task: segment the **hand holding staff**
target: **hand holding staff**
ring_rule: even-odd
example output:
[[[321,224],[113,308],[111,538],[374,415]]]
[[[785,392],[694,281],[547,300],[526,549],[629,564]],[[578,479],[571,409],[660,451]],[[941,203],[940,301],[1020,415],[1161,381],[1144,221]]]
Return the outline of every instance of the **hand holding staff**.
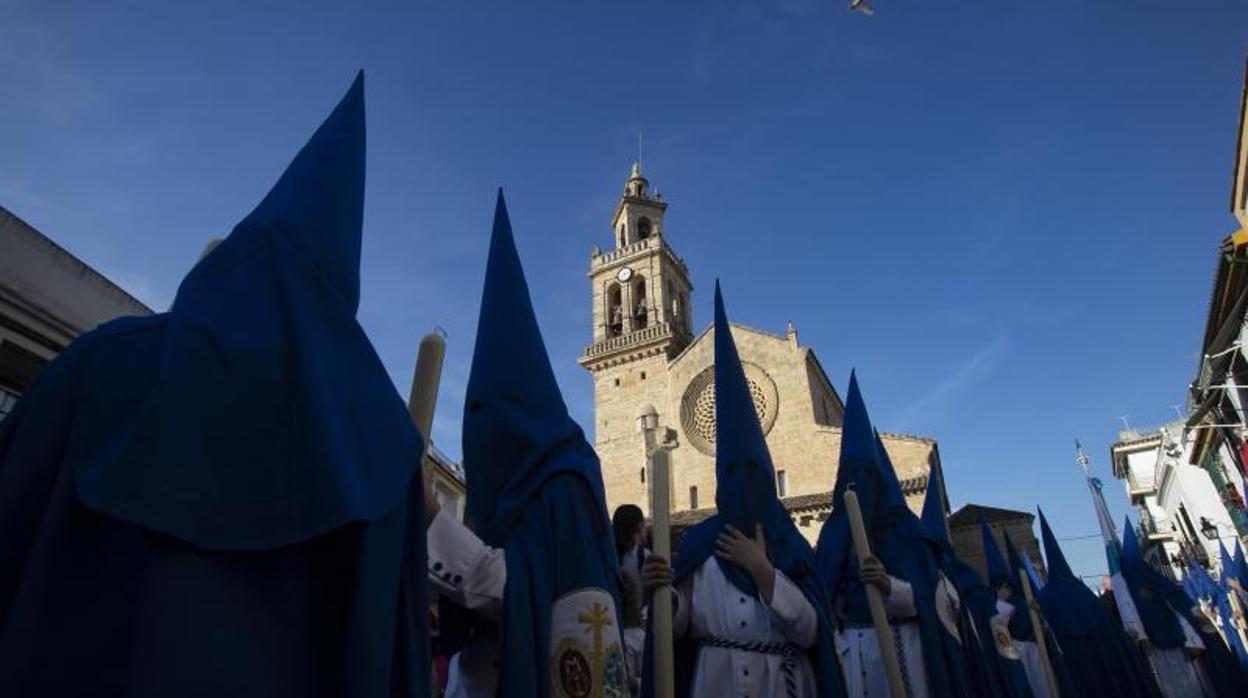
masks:
[[[872,584],[864,584],[870,612],[879,644],[892,698],[905,698],[906,691],[897,657],[893,634],[889,625],[883,597],[879,589]],[[855,550],[860,566],[872,556],[859,503],[855,492],[850,489],[845,492],[844,499]]]

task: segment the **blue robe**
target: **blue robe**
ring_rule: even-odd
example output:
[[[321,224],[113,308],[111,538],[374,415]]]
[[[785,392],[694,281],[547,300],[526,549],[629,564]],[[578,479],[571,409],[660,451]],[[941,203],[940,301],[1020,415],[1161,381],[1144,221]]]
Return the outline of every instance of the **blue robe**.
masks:
[[[1066,667],[1078,691],[1084,696],[1122,697],[1159,696],[1159,690],[1151,675],[1146,672],[1139,657],[1135,656],[1121,626],[1115,626],[1091,590],[1071,572],[1042,512],[1041,525],[1050,578],[1039,594],[1038,600],[1062,650]]]
[[[577,690],[588,685],[623,687],[626,681],[622,645],[617,554],[607,513],[599,461],[577,424],[569,417],[539,331],[501,190],[497,199],[476,341],[465,401],[463,447],[468,489],[467,512],[475,530],[487,545],[504,549],[507,574],[499,625],[500,646],[498,695],[522,697],[548,695],[557,684]],[[552,658],[552,611],[568,593],[593,589],[604,606],[613,606],[609,626],[596,626],[609,650],[601,663],[580,661],[586,652],[576,648]]]
[[[421,479],[415,475],[421,442],[392,384],[355,319],[363,196],[364,136],[362,79],[358,80],[260,205],[188,275],[169,314],[116,320],[82,336],[51,363],[5,422],[0,437],[0,696],[424,696],[430,688]]]
[[[937,698],[951,698],[967,694],[964,660],[937,615],[935,594],[938,581],[937,565],[917,517],[908,509],[895,472],[882,445],[871,426],[855,375],[851,374],[843,426],[840,460],[833,492],[833,511],[821,530],[816,552],[816,569],[824,588],[847,622],[870,623],[865,590],[858,576],[857,557],[853,550],[844,498],[845,492],[851,488],[856,492],[874,556],[880,559],[888,573],[909,583],[912,589],[917,613],[916,619],[923,648],[923,658],[930,695]]]
[[[834,630],[825,594],[815,574],[815,556],[776,496],[775,474],[740,361],[717,282],[715,294],[715,362],[717,514],[685,532],[675,556],[675,585],[679,586],[715,554],[716,540],[729,524],[746,536],[754,537],[756,526],[762,527],[772,565],[799,587],[818,616],[818,643],[806,652],[815,675],[816,689],[820,698],[844,697],[844,687],[836,658]],[[687,637],[676,642],[677,695],[688,696],[699,650],[695,641]],[[735,564],[716,559],[728,581],[747,595],[757,597],[758,591],[752,578]],[[642,695],[652,696],[653,633],[648,633]]]

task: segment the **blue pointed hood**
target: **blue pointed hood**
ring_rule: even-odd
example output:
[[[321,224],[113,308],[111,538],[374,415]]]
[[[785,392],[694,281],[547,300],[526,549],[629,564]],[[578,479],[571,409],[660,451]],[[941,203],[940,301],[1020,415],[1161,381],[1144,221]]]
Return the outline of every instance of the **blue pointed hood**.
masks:
[[[995,590],[1004,584],[1008,584],[1012,587],[1017,587],[1017,583],[1013,583],[1006,562],[986,520],[981,516],[979,523],[980,529],[982,546],[984,551],[989,586]]]
[[[844,494],[851,486],[856,491],[864,521],[873,521],[882,503],[883,477],[879,465],[880,451],[872,424],[859,387],[855,372],[851,371],[845,405],[845,412],[842,424],[841,447],[836,479],[833,490],[833,509],[840,510],[843,506]]]
[[[506,533],[543,482],[558,472],[572,472],[583,476],[594,495],[605,522],[607,514],[598,459],[579,426],[570,418],[552,369],[531,302],[530,294],[516,246],[502,190],[498,191],[474,351],[466,393],[463,434],[463,456],[468,489],[467,510],[479,535],[490,545],[501,545]]]
[[[74,463],[80,496],[88,508],[169,534],[206,548],[261,549],[302,541],[354,521],[375,520],[402,501],[422,447],[403,402],[357,321],[365,162],[363,80],[361,74],[257,207],[184,278],[170,312],[149,321],[164,334],[156,355],[93,373],[87,394],[109,397],[83,401],[83,427],[74,432]]]
[[[714,389],[716,412],[716,498],[717,516],[722,524],[730,525],[749,537],[754,535],[756,525],[762,525],[767,541],[768,551],[778,569],[807,574],[813,563],[813,553],[794,525],[777,496],[775,472],[727,317],[720,286],[716,281],[715,294],[714,346]],[[720,565],[733,585],[753,593],[755,585],[744,571],[720,560]]]
[[[1043,546],[1050,579],[1051,582],[1060,579],[1070,579],[1078,581],[1078,577],[1072,571],[1042,511],[1038,511],[1041,525]]]
[[[931,478],[926,492],[921,517],[925,533],[938,545],[943,548],[950,548],[951,544],[948,534],[941,487],[936,479]]]
[[[891,575],[909,583],[915,599],[930,694],[938,696],[960,695],[960,671],[957,664],[946,662],[946,642],[954,642],[939,619],[935,603],[939,574],[938,551],[925,539],[921,522],[906,505],[904,494],[885,448],[872,426],[855,374],[851,374],[842,429],[841,453],[833,495],[833,510],[821,530],[816,553],[817,568],[820,578],[843,618],[854,623],[870,622],[866,591],[859,576],[844,499],[845,493],[852,487],[859,501],[873,556],[879,559]]]
[[[1184,631],[1176,616],[1176,612],[1185,615],[1190,611],[1191,601],[1185,598],[1185,593],[1171,580],[1166,578],[1145,562],[1135,531],[1129,520],[1124,517],[1122,540],[1121,571],[1135,607],[1150,641],[1160,649],[1173,649],[1183,646],[1185,639]]]
[[[1072,571],[1042,511],[1038,511],[1048,572],[1048,582],[1040,593],[1040,601],[1046,617],[1060,640],[1064,637],[1083,636],[1092,634],[1102,622],[1108,622],[1094,594]]]
[[[1122,537],[1122,558],[1142,559],[1142,555],[1137,536],[1133,527],[1125,516],[1124,518]]]
[[[820,698],[843,695],[843,684],[835,652],[835,630],[815,568],[814,553],[777,497],[773,466],[728,320],[718,280],[715,289],[714,352],[714,387],[716,423],[716,514],[685,531],[675,556],[675,579],[677,585],[712,563],[718,566],[731,585],[745,595],[757,597],[759,591],[752,577],[745,570],[715,556],[717,539],[730,525],[751,538],[761,525],[772,566],[796,585],[815,612],[818,623],[818,641],[806,651],[817,678],[815,684]],[[678,677],[689,681],[698,644],[692,637],[677,641],[677,657],[687,656],[687,661],[677,660]],[[646,667],[653,667],[653,633],[647,635]],[[645,696],[653,695],[653,684],[646,680],[641,694]],[[678,694],[687,690],[678,678]],[[653,672],[644,669],[643,676],[649,678]]]
[[[1222,579],[1232,578],[1236,578],[1235,560],[1220,538],[1218,541],[1219,559]]]
[[[1015,607],[1016,612],[1011,615],[1008,625],[1011,635],[1015,640],[1031,642],[1035,640],[1034,628],[1031,622],[1030,614],[1026,612],[1026,595],[1019,582],[1019,571],[1024,569],[1024,561],[1008,532],[1003,535],[1009,567],[1008,578],[1012,592],[1006,601]],[[1038,598],[1039,586],[1029,579],[1032,586],[1033,597]]]
[[[249,215],[240,223],[231,236],[237,243],[252,242],[257,238],[275,232],[284,236],[307,256],[354,315],[359,303],[361,240],[365,171],[365,146],[363,76],[361,71],[339,104],[291,163],[271,190]]]
[[[752,535],[756,525],[774,517],[782,508],[776,495],[775,473],[748,384],[726,315],[721,291],[717,280],[714,301],[714,389],[716,416],[716,508],[723,521],[747,535]]]

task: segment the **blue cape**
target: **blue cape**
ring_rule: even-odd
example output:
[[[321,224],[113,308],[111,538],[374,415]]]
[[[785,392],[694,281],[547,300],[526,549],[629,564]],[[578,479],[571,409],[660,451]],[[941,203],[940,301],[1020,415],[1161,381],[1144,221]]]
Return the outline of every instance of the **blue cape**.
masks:
[[[1160,695],[1155,681],[1144,669],[1137,650],[1130,645],[1121,627],[1114,624],[1106,609],[1093,593],[1071,570],[1044,515],[1040,512],[1041,529],[1048,569],[1048,581],[1040,592],[1038,600],[1062,650],[1066,666],[1081,695],[1117,698]]]
[[[717,537],[730,525],[745,535],[754,537],[757,524],[762,526],[771,564],[800,588],[818,615],[819,640],[808,653],[815,676],[819,697],[844,696],[844,686],[835,652],[835,633],[825,596],[814,571],[814,554],[776,495],[775,473],[724,308],[718,281],[715,290],[714,358],[716,425],[716,514],[688,530],[681,539],[675,559],[675,582],[676,586],[696,572],[709,559],[714,559],[730,582],[747,595],[758,597],[758,590],[751,576],[736,565],[714,558]],[[697,655],[696,640],[686,639],[677,644],[677,694],[687,696]],[[652,634],[647,635],[646,667],[652,663]],[[653,688],[647,679],[644,695],[653,695]],[[648,679],[652,672],[644,670],[643,675]]]
[[[960,661],[951,658],[950,638],[937,616],[935,594],[938,577],[936,561],[926,540],[918,518],[908,509],[895,472],[881,443],[874,433],[855,375],[851,373],[842,430],[841,452],[833,494],[833,511],[823,525],[816,550],[816,561],[819,577],[830,595],[840,620],[855,622],[870,622],[865,590],[859,578],[844,500],[844,493],[852,487],[857,494],[874,557],[879,558],[890,575],[908,582],[913,590],[930,695],[941,698],[964,695],[966,691],[960,680]]]
[[[4,424],[0,441],[0,695],[425,695],[429,682],[421,478],[414,476],[422,443],[389,378],[356,320],[363,197],[365,129],[362,75],[255,210],[185,278],[170,313],[116,320],[82,336],[51,364]]]
[[[595,588],[611,592],[619,614],[618,563],[608,518],[599,461],[577,424],[568,415],[538,327],[501,190],[496,205],[475,347],[465,400],[463,450],[468,489],[467,511],[475,530],[488,545],[504,548],[507,574],[500,624],[499,696],[546,696],[553,686],[550,669],[551,609],[560,597],[578,589]],[[620,633],[618,620],[611,633]]]

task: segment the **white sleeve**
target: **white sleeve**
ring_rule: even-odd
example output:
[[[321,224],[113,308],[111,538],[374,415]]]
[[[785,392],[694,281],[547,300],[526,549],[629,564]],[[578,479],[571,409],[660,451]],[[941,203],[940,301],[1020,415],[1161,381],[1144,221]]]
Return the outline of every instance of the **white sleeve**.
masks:
[[[818,617],[813,607],[800,589],[779,570],[775,570],[775,575],[772,599],[769,607],[773,614],[780,622],[780,631],[793,642],[802,647],[810,648],[818,641]],[[759,601],[767,605],[760,595]]]
[[[907,582],[890,576],[890,592],[885,598],[885,608],[888,615],[894,618],[908,618],[916,615],[912,586]]]
[[[492,620],[497,620],[501,611],[506,575],[504,550],[487,546],[470,530],[443,510],[437,514],[427,530],[428,566],[428,578],[435,591],[464,607],[478,612]]]

